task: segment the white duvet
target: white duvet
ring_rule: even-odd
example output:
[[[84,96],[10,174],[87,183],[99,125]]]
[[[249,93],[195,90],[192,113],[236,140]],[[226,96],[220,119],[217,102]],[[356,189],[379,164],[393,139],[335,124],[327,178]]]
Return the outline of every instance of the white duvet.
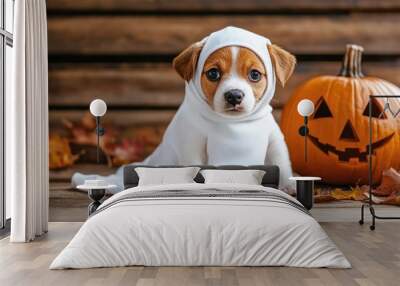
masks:
[[[185,190],[205,192],[209,189],[224,191],[262,190],[273,196],[280,196],[292,202],[299,203],[287,194],[275,189],[252,185],[224,184],[180,184],[174,185],[136,187],[124,191],[110,198],[101,205],[98,212],[87,220],[73,239],[51,264],[50,269],[108,267],[135,265],[158,266],[271,266],[316,267],[349,268],[350,264],[341,252],[330,239],[318,223],[308,214],[291,205],[278,201],[247,197],[196,197],[148,198],[129,200],[122,200],[137,192],[179,190]]]

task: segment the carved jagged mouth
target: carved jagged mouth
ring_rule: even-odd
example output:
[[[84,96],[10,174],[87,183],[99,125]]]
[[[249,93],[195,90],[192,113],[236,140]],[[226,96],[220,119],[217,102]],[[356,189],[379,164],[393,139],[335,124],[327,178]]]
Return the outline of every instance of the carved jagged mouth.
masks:
[[[362,162],[367,162],[368,152],[368,144],[365,148],[365,151],[362,151],[358,148],[347,148],[343,151],[337,149],[333,145],[321,143],[317,138],[311,135],[308,135],[312,143],[320,150],[326,154],[331,153],[337,155],[339,160],[348,162],[350,159],[355,158]],[[375,150],[383,146],[390,141],[393,137],[395,133],[393,133],[373,143],[372,144],[372,154],[374,154]]]

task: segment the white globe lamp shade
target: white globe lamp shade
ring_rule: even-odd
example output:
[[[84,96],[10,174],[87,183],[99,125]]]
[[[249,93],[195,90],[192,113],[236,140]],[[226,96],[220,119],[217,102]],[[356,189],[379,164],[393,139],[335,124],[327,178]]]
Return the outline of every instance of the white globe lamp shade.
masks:
[[[105,102],[103,100],[99,99],[96,99],[92,101],[90,105],[90,111],[92,115],[96,117],[100,117],[104,115],[105,114],[107,110],[107,106]]]
[[[308,99],[303,99],[298,103],[297,108],[299,114],[304,117],[309,116],[314,112],[314,105],[312,101]]]

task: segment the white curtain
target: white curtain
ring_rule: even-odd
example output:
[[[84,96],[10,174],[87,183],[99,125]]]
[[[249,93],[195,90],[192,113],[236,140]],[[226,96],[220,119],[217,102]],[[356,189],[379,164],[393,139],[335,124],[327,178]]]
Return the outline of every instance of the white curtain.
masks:
[[[25,242],[30,241],[46,232],[48,228],[48,183],[49,179],[48,168],[48,78],[46,0],[15,0],[14,45],[13,51],[14,55],[13,90],[10,97],[6,98],[6,164],[7,168],[6,179],[6,187],[11,189],[11,234],[10,241],[15,242]]]

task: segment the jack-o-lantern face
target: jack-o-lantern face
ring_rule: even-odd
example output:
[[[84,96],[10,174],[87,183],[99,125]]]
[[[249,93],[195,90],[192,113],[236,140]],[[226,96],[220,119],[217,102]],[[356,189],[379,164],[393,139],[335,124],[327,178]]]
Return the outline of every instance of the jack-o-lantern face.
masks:
[[[392,95],[400,95],[400,89],[394,85],[381,79],[370,77],[363,77],[360,68],[361,48],[352,46],[348,48],[341,76],[322,76],[314,78],[306,82],[296,90],[284,109],[281,121],[281,126],[290,154],[294,170],[302,175],[321,176],[325,182],[336,184],[368,183],[368,161],[369,127],[369,95],[373,94]],[[400,118],[393,118],[391,112],[385,110],[385,99],[373,99],[371,103],[372,115],[371,121],[372,131],[373,177],[375,182],[380,180],[382,171],[391,167],[400,169]],[[305,138],[299,134],[298,130],[303,124],[303,119],[297,112],[297,105],[299,101],[306,98],[310,100],[315,104],[315,112],[309,117],[308,158],[306,163],[304,156]],[[393,112],[400,110],[400,99],[390,99],[389,103]]]
[[[353,125],[350,119],[346,121],[335,142],[341,141],[350,146],[343,149],[339,149],[334,145],[327,143],[323,143],[311,133],[309,135],[310,141],[321,151],[327,155],[331,154],[337,156],[339,161],[348,162],[351,160],[356,159],[360,162],[367,162],[368,151],[368,145],[356,147],[353,143],[357,144],[361,141],[357,131]],[[333,118],[333,115],[326,102],[322,96],[318,101],[315,111],[310,120],[319,120],[323,118]],[[387,119],[386,113],[376,98],[371,101],[372,109],[372,118],[375,118],[383,120]],[[372,142],[372,154],[375,154],[375,151],[389,142],[394,136],[395,132],[391,132],[391,133],[383,137]],[[369,116],[369,103],[368,103],[362,115],[363,116]]]

